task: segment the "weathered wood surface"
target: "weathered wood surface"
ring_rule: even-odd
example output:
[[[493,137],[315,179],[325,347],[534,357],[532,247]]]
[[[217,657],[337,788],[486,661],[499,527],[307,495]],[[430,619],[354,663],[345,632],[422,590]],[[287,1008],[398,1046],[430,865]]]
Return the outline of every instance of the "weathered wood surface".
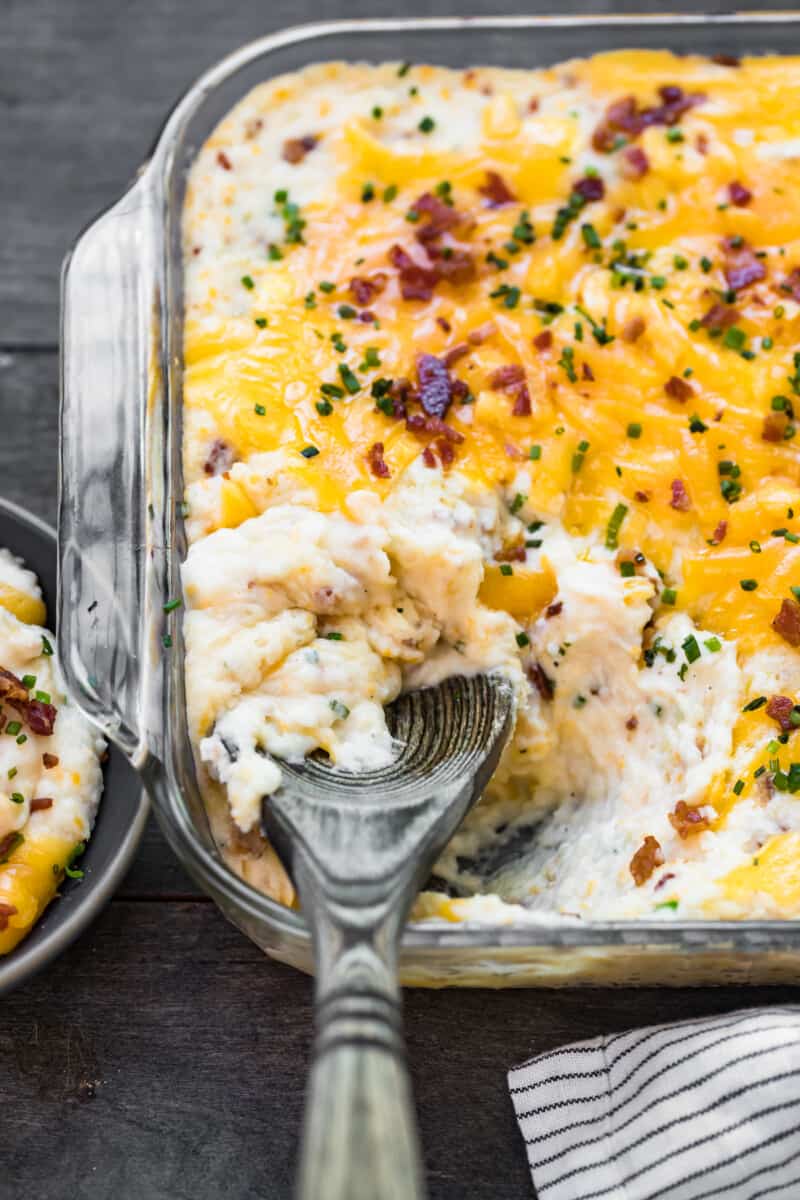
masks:
[[[196,890],[151,822],[137,860],[108,911],[57,964],[3,1001],[0,1011],[0,1200],[32,1195],[42,1200],[140,1200],[289,1199],[311,1018],[309,980],[261,956]],[[70,240],[98,209],[115,199],[146,152],[169,104],[206,65],[251,37],[304,20],[396,13],[391,0],[320,0],[306,7],[282,0],[259,6],[248,0],[153,0],[146,5],[101,4],[94,0],[4,0],[0,34],[0,492],[53,521],[57,454],[57,283],[60,261]],[[685,1018],[751,1004],[799,999],[796,989],[712,991],[411,992],[406,999],[408,1037],[432,1200],[522,1200],[532,1194],[505,1084],[505,1070],[516,1060],[567,1041],[648,1022]],[[667,5],[589,1],[553,4],[518,5],[528,11],[633,11]],[[488,11],[487,0],[414,0],[410,10],[417,14]]]

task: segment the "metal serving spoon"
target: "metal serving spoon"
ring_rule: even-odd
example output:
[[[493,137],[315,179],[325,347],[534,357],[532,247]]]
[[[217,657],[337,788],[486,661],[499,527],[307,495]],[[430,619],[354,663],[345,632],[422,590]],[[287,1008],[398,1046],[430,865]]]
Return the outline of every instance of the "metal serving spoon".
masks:
[[[404,694],[387,711],[391,731],[403,748],[391,765],[364,774],[348,774],[311,757],[300,764],[281,763],[283,785],[263,803],[263,825],[290,870],[312,932],[316,964],[315,1037],[302,1143],[298,1193],[301,1200],[417,1200],[426,1195],[402,1033],[397,963],[399,942],[408,912],[436,857],[482,791],[497,762],[513,720],[512,687],[500,676],[453,677],[437,687]]]

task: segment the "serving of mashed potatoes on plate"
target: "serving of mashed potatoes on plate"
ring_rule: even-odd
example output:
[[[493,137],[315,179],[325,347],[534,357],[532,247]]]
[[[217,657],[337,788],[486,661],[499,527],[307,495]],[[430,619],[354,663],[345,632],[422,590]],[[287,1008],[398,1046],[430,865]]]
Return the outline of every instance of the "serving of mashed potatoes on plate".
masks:
[[[516,731],[485,794],[450,844],[415,909],[416,919],[470,920],[800,917],[800,457],[795,429],[800,393],[800,67],[794,58],[727,59],[626,50],[534,71],[327,63],[258,86],[218,125],[190,168],[185,207],[184,466],[189,551],[183,567],[188,711],[200,772],[216,836],[230,865],[256,887],[292,904],[293,886],[259,829],[262,798],[280,786],[280,762],[323,749],[340,768],[358,771],[393,759],[383,708],[401,691],[463,672],[503,671],[515,685]]]
[[[91,832],[102,789],[101,757],[105,742],[76,709],[68,704],[54,651],[54,636],[45,629],[46,611],[35,575],[7,550],[0,547],[0,956],[9,952],[22,940],[54,897],[67,876],[80,877],[81,871],[77,861]]]

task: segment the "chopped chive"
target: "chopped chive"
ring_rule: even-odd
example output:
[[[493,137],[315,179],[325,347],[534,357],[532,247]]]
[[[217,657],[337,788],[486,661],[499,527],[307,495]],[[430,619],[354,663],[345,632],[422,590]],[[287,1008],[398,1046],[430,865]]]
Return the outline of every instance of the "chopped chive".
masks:
[[[24,797],[21,793],[17,792],[12,792],[9,798],[12,803],[19,804],[24,804]]]
[[[263,404],[257,403],[254,406],[254,411],[257,415],[262,416],[266,415],[266,408]]]
[[[743,707],[742,712],[746,713],[755,711],[759,709],[767,703],[767,697],[762,695],[755,698],[749,702]]]
[[[343,636],[341,632],[335,631],[329,631],[324,635],[327,640],[339,641],[343,640]]]
[[[520,648],[524,648],[530,644],[530,640],[528,636],[525,632],[520,632],[516,634],[516,643]]]
[[[350,709],[342,702],[336,699],[332,699],[329,701],[330,707],[336,716],[341,719],[346,719],[350,713]]]
[[[300,450],[300,454],[307,459],[310,459],[318,455],[320,452],[318,448],[312,445],[309,445]]]
[[[355,319],[357,316],[357,310],[348,304],[340,304],[337,309],[338,316],[343,319]]]
[[[662,590],[661,599],[662,603],[669,606],[675,606],[677,599],[677,590],[672,588],[666,588]]]
[[[607,549],[614,549],[618,548],[618,538],[620,529],[628,512],[628,507],[622,503],[618,503],[615,507],[607,525],[605,540],[605,545]]]
[[[245,288],[249,290],[253,290],[255,286],[255,283],[250,275],[245,275],[241,278],[241,282]]]
[[[742,779],[738,779],[734,785],[732,790],[737,796],[741,794],[744,789],[745,784]]]
[[[345,393],[343,389],[337,385],[332,383],[324,383],[320,385],[320,391],[323,396],[339,399],[343,398]]]
[[[529,459],[533,461],[537,461],[541,459],[541,455],[542,449],[540,444],[530,446],[529,455]]]
[[[22,681],[23,686],[30,690],[35,687],[36,681],[36,676],[27,674],[22,677],[21,683]]]
[[[22,727],[20,722],[16,721],[11,721],[6,724],[5,731],[9,736],[16,736],[20,731]]]
[[[694,635],[689,635],[682,643],[682,648],[689,664],[695,663],[701,656],[701,651]]]
[[[267,318],[263,317],[258,317],[253,320],[256,326],[261,329],[267,327],[268,322]]]
[[[748,592],[755,591],[758,586],[757,580],[750,578],[740,580],[740,586],[743,590]]]
[[[432,132],[435,127],[435,120],[430,115],[426,115],[419,123],[418,128],[420,132],[427,134]]]
[[[316,402],[315,406],[318,413],[322,416],[329,416],[333,411],[333,405],[327,400],[321,400]]]
[[[641,437],[642,431],[642,425],[639,423],[629,423],[627,427],[627,436],[632,439],[637,439]]]
[[[527,499],[526,495],[522,493],[517,493],[514,498],[510,506],[510,512],[515,515],[524,505]]]
[[[53,647],[47,637],[42,636],[42,647],[41,652],[44,657],[52,657],[54,653]]]
[[[513,575],[513,568],[510,564],[506,563],[502,563],[500,566],[500,574],[504,576],[509,576]]]
[[[625,560],[620,563],[619,566],[620,573],[623,578],[630,578],[635,576],[635,564],[629,560]]]
[[[674,911],[678,909],[679,903],[677,899],[667,900],[654,906],[656,911],[663,909],[666,909]]]
[[[338,369],[342,382],[347,391],[350,395],[354,395],[358,393],[361,387],[360,381],[346,363],[340,363]]]
[[[593,225],[589,223],[581,224],[581,232],[586,248],[597,249],[601,248],[602,244],[601,240],[596,230]]]
[[[389,203],[395,199],[398,193],[398,187],[394,184],[389,184],[384,190],[382,196],[383,203]]]
[[[713,636],[704,640],[705,647],[711,652],[717,652],[721,650],[722,643],[717,637]]]

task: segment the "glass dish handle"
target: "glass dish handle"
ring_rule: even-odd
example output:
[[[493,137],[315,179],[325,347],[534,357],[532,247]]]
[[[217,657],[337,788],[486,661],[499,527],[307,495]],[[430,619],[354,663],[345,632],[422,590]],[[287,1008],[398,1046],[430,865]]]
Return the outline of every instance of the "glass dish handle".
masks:
[[[148,505],[155,482],[147,478],[148,409],[157,410],[154,393],[160,388],[157,232],[153,196],[145,173],[117,204],[100,216],[79,239],[64,265],[62,284],[58,643],[61,663],[72,697],[140,767],[148,755],[148,723],[145,708],[157,665],[158,631],[149,629],[149,594],[161,557],[150,541]]]

